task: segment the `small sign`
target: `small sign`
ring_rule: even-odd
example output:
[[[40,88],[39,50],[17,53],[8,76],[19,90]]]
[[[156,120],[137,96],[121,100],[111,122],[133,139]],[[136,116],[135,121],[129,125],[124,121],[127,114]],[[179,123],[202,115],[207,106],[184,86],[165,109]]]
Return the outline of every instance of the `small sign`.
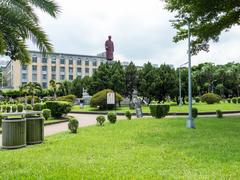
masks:
[[[107,93],[107,104],[115,104],[115,93],[114,92],[111,92]]]

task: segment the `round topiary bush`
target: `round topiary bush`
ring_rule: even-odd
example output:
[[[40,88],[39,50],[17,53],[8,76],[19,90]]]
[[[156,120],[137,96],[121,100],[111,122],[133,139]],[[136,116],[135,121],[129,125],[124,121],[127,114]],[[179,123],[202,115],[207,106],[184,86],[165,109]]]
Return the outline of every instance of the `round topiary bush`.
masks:
[[[216,110],[217,119],[218,118],[222,118],[223,116],[223,114],[221,110]]]
[[[43,112],[43,117],[46,119],[44,120],[48,120],[51,116],[51,110],[49,109],[44,109],[42,110]]]
[[[131,120],[132,115],[130,111],[126,111],[125,114],[126,118],[129,120]]]
[[[200,101],[200,98],[199,97],[195,97],[196,104],[197,103],[201,102]]]
[[[34,103],[33,110],[36,111],[43,111],[41,110],[46,109],[46,104],[44,103],[36,103],[35,105]]]
[[[192,108],[192,116],[194,119],[197,118],[198,114],[198,109],[196,108]]]
[[[24,105],[22,104],[18,104],[17,106],[17,110],[18,112],[22,112],[24,109]]]
[[[46,108],[51,110],[52,116],[55,118],[60,118],[63,117],[61,116],[70,112],[72,107],[71,103],[64,101],[47,101],[46,104]]]
[[[235,104],[237,104],[237,98],[235,96],[233,99],[232,97],[232,102]]]
[[[238,96],[237,101],[240,105],[240,97],[239,98]]]
[[[12,112],[16,112],[17,110],[17,106],[16,105],[12,105]]]
[[[231,99],[229,97],[227,100],[228,103],[231,103]]]
[[[204,102],[208,103],[206,104],[210,104],[219,103],[221,99],[221,97],[219,95],[212,93],[207,93],[205,94],[201,97],[201,101]]]
[[[161,118],[165,117],[168,113],[170,109],[170,105],[166,104],[150,104],[149,106],[151,115],[156,118]]]
[[[32,110],[32,106],[29,104],[28,103],[25,107],[25,110],[31,111]]]
[[[78,120],[73,118],[74,119],[70,119],[68,125],[69,130],[73,133],[77,133],[77,130],[79,126],[79,124]]]
[[[104,110],[108,109],[109,110],[113,109],[114,107],[114,105],[107,105],[107,93],[112,92],[114,92],[110,89],[107,89],[100,91],[93,95],[93,96],[90,101],[90,105],[91,107],[95,107],[95,108],[99,107],[99,109]],[[120,94],[116,93],[116,104],[118,104],[121,100],[122,102],[123,98]]]
[[[101,126],[103,126],[105,121],[106,120],[104,116],[98,116],[96,119],[97,123]]]
[[[108,119],[110,123],[114,124],[115,122],[116,124],[117,118],[117,117],[115,113],[109,112],[107,116]]]

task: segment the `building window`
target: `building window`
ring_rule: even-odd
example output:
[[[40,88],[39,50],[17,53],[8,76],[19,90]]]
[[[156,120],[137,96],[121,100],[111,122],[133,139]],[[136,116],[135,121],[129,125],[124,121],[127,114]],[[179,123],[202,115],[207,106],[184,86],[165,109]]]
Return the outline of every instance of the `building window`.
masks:
[[[85,66],[89,66],[89,60],[86,60],[85,62]]]
[[[22,79],[23,81],[27,80],[27,74],[25,73],[22,74]]]
[[[65,75],[61,75],[60,78],[60,80],[65,80]]]
[[[42,66],[42,71],[47,71],[47,66]]]
[[[37,56],[35,55],[33,56],[32,57],[32,63],[37,63]]]
[[[27,66],[25,65],[23,65],[22,68],[22,70],[25,70],[23,71],[27,70]]]
[[[60,67],[60,72],[65,72],[65,67]]]
[[[43,74],[42,76],[42,80],[47,80],[47,74]]]
[[[81,68],[77,68],[77,72],[80,73],[81,73]]]
[[[37,79],[37,74],[32,74],[32,81],[35,81],[36,83]]]
[[[47,82],[43,82],[42,85],[43,88],[47,88]]]
[[[51,78],[52,80],[56,80],[56,75],[54,74],[52,74]]]
[[[56,66],[52,66],[51,69],[52,72],[56,72]]]
[[[78,59],[77,61],[77,65],[81,65],[82,63],[81,64],[81,59]]]
[[[60,59],[60,64],[65,64],[65,59],[63,58]]]
[[[43,57],[42,59],[42,63],[47,63],[47,59],[48,61],[47,57]]]
[[[51,59],[51,63],[54,64],[56,64],[56,57],[52,57]]]
[[[89,68],[85,68],[85,73],[89,73]]]
[[[95,59],[93,62],[93,66],[97,66],[97,61]]]
[[[73,80],[73,75],[69,75],[69,80]]]
[[[71,67],[69,67],[69,72],[70,74],[73,73],[73,68]]]
[[[73,63],[73,59],[71,57],[69,60],[69,65],[72,65]]]
[[[37,66],[36,65],[32,65],[32,71],[37,71]]]

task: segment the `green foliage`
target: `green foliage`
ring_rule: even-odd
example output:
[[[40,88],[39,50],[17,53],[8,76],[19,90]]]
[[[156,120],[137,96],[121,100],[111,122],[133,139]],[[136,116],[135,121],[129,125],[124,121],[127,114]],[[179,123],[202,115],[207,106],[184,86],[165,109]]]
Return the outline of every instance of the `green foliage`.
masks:
[[[25,106],[25,110],[31,111],[33,109],[32,106],[33,105],[28,104]]]
[[[97,116],[96,120],[99,125],[102,126],[104,125],[105,120],[106,120],[104,116]]]
[[[1,112],[6,112],[7,110],[7,106],[6,105],[2,105],[1,108]]]
[[[17,106],[17,110],[18,112],[22,112],[24,109],[24,105],[22,104],[18,104]]]
[[[240,104],[240,97],[238,97],[237,100],[238,104]]]
[[[72,103],[74,103],[76,100],[76,96],[74,95],[68,95],[60,97],[59,98],[58,96],[57,101],[66,101]]]
[[[102,110],[106,109],[110,109],[109,110],[114,108],[114,105],[107,105],[107,93],[112,92],[113,92],[113,91],[109,89],[104,89],[106,90],[103,90],[93,95],[92,99],[91,97],[90,106],[92,107],[96,107],[94,108],[100,107],[98,108]],[[116,104],[123,100],[122,96],[120,94],[116,93]]]
[[[47,120],[51,117],[51,110],[49,109],[44,109],[42,110],[44,119]]]
[[[126,111],[125,114],[126,118],[129,120],[131,120],[132,115],[130,111]]]
[[[196,108],[192,108],[192,115],[193,119],[197,118],[198,114],[198,109]]]
[[[82,96],[83,90],[82,92],[83,88],[82,81],[80,76],[77,77],[77,78],[72,81],[72,86],[71,93],[75,95],[76,97],[81,98]]]
[[[235,97],[233,98],[232,99],[232,103],[237,104],[237,98]]]
[[[79,127],[79,123],[77,119],[72,118],[72,119],[69,120],[68,126],[69,130],[73,133],[77,133],[78,127]]]
[[[217,119],[218,118],[223,118],[223,114],[221,110],[216,110]]]
[[[46,104],[46,108],[51,110],[52,116],[55,118],[61,118],[62,116],[63,115],[69,113],[71,110],[71,103],[63,101],[47,101]]]
[[[21,94],[22,93],[18,90],[3,90],[2,93],[3,96],[8,97],[16,98],[20,96]]]
[[[204,102],[208,103],[206,104],[210,104],[219,103],[221,99],[222,98],[218,95],[213,93],[206,93],[208,94],[204,94],[201,98],[201,101]]]
[[[9,105],[7,105],[6,108],[7,113],[10,113],[11,109],[11,106]]]
[[[166,104],[150,104],[149,106],[151,115],[154,117],[158,118],[162,118],[166,116],[168,113],[170,109],[170,105]]]
[[[116,113],[109,112],[107,115],[107,118],[110,123],[115,124],[117,120],[117,116]]]
[[[227,99],[228,103],[231,103],[231,99],[229,98]]]
[[[12,112],[16,112],[17,110],[17,106],[15,105],[10,106],[12,107]]]
[[[35,105],[34,103],[33,110],[36,111],[41,111],[46,108],[46,104],[44,103],[36,103]]]
[[[199,97],[195,97],[196,104],[197,103],[201,102],[200,101],[200,98]]]

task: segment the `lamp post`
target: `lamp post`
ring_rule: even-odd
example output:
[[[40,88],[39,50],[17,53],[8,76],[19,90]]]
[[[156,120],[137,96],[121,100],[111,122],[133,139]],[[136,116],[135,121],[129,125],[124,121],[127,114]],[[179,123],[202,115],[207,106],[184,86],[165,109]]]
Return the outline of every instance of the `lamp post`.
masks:
[[[181,77],[181,67],[182,67],[187,64],[189,63],[187,62],[179,66],[179,106],[182,106],[182,90]]]
[[[186,127],[189,128],[195,128],[195,127],[192,116],[192,84],[191,67],[191,35],[190,28],[191,30],[191,25],[188,19],[183,19],[186,23],[187,21],[188,31],[188,96],[189,100],[188,105],[189,103],[189,109],[188,118],[186,123]],[[170,22],[180,22],[180,20],[170,20]]]

